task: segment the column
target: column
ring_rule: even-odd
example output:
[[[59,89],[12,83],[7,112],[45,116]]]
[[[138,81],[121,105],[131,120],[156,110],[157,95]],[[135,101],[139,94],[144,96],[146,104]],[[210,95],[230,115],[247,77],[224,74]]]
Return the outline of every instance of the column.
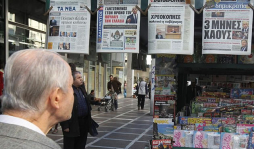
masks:
[[[132,53],[128,53],[127,60],[127,87],[126,91],[127,89],[126,93],[127,93],[126,97],[128,98],[132,97],[133,93],[134,76],[134,70],[131,69],[132,61]]]

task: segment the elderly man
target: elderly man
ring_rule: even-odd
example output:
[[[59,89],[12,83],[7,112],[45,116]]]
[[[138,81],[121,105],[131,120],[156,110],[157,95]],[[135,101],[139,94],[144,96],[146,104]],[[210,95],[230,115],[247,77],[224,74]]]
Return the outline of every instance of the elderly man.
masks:
[[[243,21],[242,24],[242,36],[243,34],[242,39],[248,39],[249,26],[249,22],[247,21]]]
[[[242,46],[240,50],[243,51],[247,52],[246,51],[248,50],[247,43],[247,39],[246,41],[245,39],[241,41],[241,44]]]
[[[58,54],[45,50],[33,50],[24,50],[16,52],[8,59],[4,72],[4,91],[2,101],[2,107],[3,115],[0,115],[0,139],[1,149],[60,149],[60,147],[52,140],[46,137],[47,132],[58,122],[67,120],[71,118],[71,114],[73,102],[73,92],[72,85],[73,81],[70,67]]]
[[[75,70],[72,74],[74,79],[73,83],[74,97],[74,101],[72,115],[71,119],[63,122],[59,124],[61,124],[64,137],[64,149],[84,149],[86,144],[87,138],[88,133],[91,128],[91,107],[87,97],[84,93],[81,88],[83,81],[81,73]]]

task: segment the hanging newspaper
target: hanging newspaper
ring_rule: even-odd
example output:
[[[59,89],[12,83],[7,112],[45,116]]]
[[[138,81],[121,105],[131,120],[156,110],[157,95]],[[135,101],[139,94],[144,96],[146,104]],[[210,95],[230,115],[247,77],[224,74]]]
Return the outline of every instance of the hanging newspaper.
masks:
[[[97,30],[97,41],[96,39],[97,47],[97,52],[116,52],[121,53],[119,52],[126,53],[139,53],[139,39],[140,17],[140,13],[135,6],[137,5],[140,6],[140,0],[98,0],[98,4],[105,4],[100,9],[97,14],[97,23],[98,21]]]
[[[148,17],[149,22],[148,27],[148,53],[151,54],[165,53],[166,54],[179,54],[192,55],[194,47],[194,12],[189,6],[189,4],[186,4],[185,0],[166,1],[158,0],[148,0],[148,2],[152,4],[149,10]]]
[[[251,47],[252,27],[253,11],[248,7],[249,0],[230,0],[232,1],[224,0],[217,0],[213,1],[209,0],[204,0],[204,2],[207,2],[208,8],[204,9],[203,14],[203,32],[202,36],[203,42],[202,40],[203,47],[202,54],[220,54],[241,55],[251,55]]]
[[[49,21],[48,44],[48,49],[58,52],[71,53],[78,53],[89,54],[89,48],[90,26],[90,14],[85,7],[91,8],[90,0],[51,0],[49,5],[54,7],[49,14]]]

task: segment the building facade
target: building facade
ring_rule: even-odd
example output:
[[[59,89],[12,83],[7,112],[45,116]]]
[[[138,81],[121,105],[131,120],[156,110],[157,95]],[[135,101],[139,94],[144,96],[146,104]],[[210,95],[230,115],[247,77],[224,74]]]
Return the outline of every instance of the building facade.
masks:
[[[0,6],[1,10],[0,19],[0,69],[3,69],[7,58],[12,54],[17,51],[25,49],[46,49],[46,42],[47,30],[48,16],[43,14],[47,11],[46,10],[47,0],[24,0],[20,1],[14,0],[0,0]],[[125,63],[124,54],[113,54],[109,53],[97,54],[95,49],[96,45],[95,41],[96,39],[96,15],[91,17],[91,22],[89,55],[79,54],[60,54],[68,63],[73,63],[77,65],[77,70],[83,73],[84,79],[86,86],[88,92],[95,89],[96,97],[102,97],[107,93],[106,87],[109,80],[109,75],[113,75],[119,78],[119,80],[123,85],[124,79],[124,71]]]

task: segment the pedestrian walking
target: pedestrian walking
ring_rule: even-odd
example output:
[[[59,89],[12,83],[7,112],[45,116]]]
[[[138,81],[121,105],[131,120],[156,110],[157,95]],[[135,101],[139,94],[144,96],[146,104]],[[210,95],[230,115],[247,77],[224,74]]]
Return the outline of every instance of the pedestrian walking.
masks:
[[[140,110],[140,107],[142,111],[144,108],[145,101],[145,97],[147,94],[147,83],[142,79],[144,78],[140,78],[141,81],[138,86],[138,110]]]

